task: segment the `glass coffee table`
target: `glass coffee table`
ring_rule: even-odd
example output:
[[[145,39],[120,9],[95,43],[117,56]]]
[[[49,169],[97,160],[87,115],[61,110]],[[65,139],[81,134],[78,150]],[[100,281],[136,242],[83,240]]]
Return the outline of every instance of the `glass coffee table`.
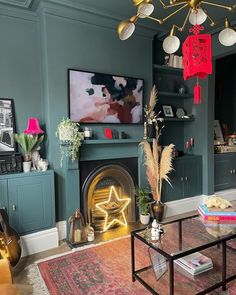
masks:
[[[189,295],[194,294],[200,295],[207,294],[219,288],[225,291],[228,283],[236,279],[236,251],[232,250],[229,244],[233,242],[236,237],[236,224],[230,225],[205,225],[199,216],[193,216],[171,221],[172,222],[163,223],[164,233],[160,240],[156,242],[151,240],[151,228],[135,230],[131,234],[131,255],[132,277],[133,281],[137,280],[148,290],[153,294],[169,295],[178,294],[182,295],[185,294]],[[213,260],[213,268],[197,275],[191,275],[176,264],[175,260],[196,252],[200,252]],[[158,267],[153,259],[153,253],[159,253],[158,256],[162,258],[161,265],[163,268],[163,259],[166,264],[163,272],[158,275],[155,271]],[[149,253],[152,252],[152,257]]]

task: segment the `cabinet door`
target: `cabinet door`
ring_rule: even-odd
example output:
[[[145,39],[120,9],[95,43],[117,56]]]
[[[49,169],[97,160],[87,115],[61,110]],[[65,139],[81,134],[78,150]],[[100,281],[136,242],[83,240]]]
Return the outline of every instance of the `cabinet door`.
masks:
[[[8,198],[7,185],[7,181],[6,179],[4,180],[0,180],[0,208],[3,209],[8,209]]]
[[[17,230],[19,234],[24,234],[36,231],[41,230],[55,226],[54,184],[53,179],[53,175],[46,174],[37,176],[37,175],[18,178],[8,180],[9,204],[9,210],[10,224]]]
[[[163,184],[162,199],[163,202],[167,202],[181,199],[183,196],[183,161],[179,159],[178,159],[173,162],[174,170],[170,173],[169,177],[171,182],[171,187],[165,180]]]
[[[185,159],[184,162],[184,198],[200,195],[202,192],[202,158],[200,157],[190,157],[192,158]]]
[[[217,191],[229,188],[236,185],[235,181],[233,180],[233,176],[232,171],[236,165],[234,163],[236,162],[235,157],[235,155],[231,154],[220,154],[215,156],[215,191]]]

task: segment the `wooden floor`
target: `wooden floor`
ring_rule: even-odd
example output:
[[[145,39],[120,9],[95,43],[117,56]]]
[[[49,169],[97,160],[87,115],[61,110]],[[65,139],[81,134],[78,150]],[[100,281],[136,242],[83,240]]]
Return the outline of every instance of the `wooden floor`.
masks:
[[[65,242],[67,241],[62,241],[59,247],[25,257],[21,258],[21,259],[17,265],[13,270],[14,282],[21,292],[20,295],[33,295],[32,288],[27,277],[27,270],[24,269],[31,264],[39,260],[55,255],[70,251],[71,247]],[[86,243],[89,244],[94,244],[114,239],[120,237],[124,236],[129,235],[132,230],[138,229],[146,226],[142,226],[139,222],[130,224],[126,227],[124,226],[109,230],[104,233],[96,233],[95,237],[96,237],[94,242]],[[196,211],[195,211],[184,214],[165,219],[164,222],[172,221],[172,220],[196,214]],[[76,247],[84,246],[86,244],[80,244]]]

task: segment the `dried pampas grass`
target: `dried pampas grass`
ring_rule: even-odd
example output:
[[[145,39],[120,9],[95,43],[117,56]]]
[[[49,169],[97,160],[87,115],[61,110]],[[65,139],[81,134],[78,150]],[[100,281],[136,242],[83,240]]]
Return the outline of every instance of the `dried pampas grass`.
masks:
[[[152,148],[150,143],[144,139],[140,144],[143,148],[145,155],[145,159],[146,171],[147,179],[151,188],[154,200],[161,201],[161,193],[163,180],[167,181],[171,186],[171,183],[168,175],[173,169],[172,161],[173,159],[173,149],[175,145],[171,144],[167,146],[161,151],[160,147],[159,147],[157,139],[153,139],[153,143]]]

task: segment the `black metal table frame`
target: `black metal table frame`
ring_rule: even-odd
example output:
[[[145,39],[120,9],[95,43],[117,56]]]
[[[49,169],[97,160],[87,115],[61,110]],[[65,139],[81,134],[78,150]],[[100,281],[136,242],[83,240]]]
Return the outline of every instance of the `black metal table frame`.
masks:
[[[135,271],[135,247],[134,242],[135,238],[141,241],[162,255],[167,259],[169,266],[169,294],[174,295],[174,260],[175,260],[193,253],[215,246],[222,244],[222,281],[215,284],[195,294],[196,295],[203,295],[208,293],[218,288],[222,287],[222,290],[225,291],[227,283],[228,283],[236,278],[236,274],[226,278],[226,270],[227,266],[226,253],[226,241],[236,238],[236,234],[229,235],[227,236],[205,244],[176,254],[171,255],[162,250],[157,247],[153,246],[153,244],[149,242],[144,238],[137,234],[145,229],[139,229],[131,232],[131,257],[132,277],[132,281],[138,280],[141,284],[153,294],[159,294],[138,275],[138,274],[152,267],[152,266],[145,267]],[[199,215],[194,215],[196,216],[188,217],[166,223],[167,224],[178,222],[179,226],[179,250],[182,251],[182,221],[188,219],[195,217]]]

